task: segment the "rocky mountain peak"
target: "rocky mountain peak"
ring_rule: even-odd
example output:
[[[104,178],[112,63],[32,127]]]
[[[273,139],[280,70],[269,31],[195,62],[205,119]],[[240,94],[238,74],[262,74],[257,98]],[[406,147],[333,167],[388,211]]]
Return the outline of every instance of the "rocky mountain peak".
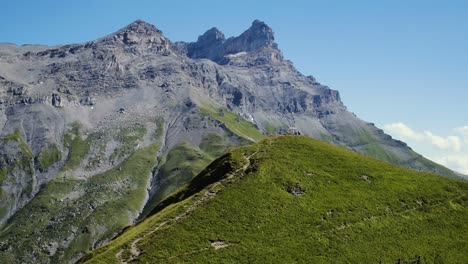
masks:
[[[139,19],[138,19],[120,30],[119,31],[133,32],[139,34],[162,34],[162,32],[153,25],[143,20]]]
[[[123,38],[123,40],[131,42],[130,38],[133,37],[143,38],[154,37],[158,36],[159,37],[164,37],[161,30],[158,29],[153,25],[144,21],[144,20],[139,19],[135,21],[115,32],[105,37],[104,39],[113,38]]]
[[[203,35],[199,36],[197,42],[213,42],[224,41],[225,39],[224,33],[221,32],[218,28],[214,27],[204,33]]]
[[[274,33],[272,29],[265,23],[259,20],[253,20],[251,27],[238,37],[240,39],[247,45],[246,49],[256,49],[261,48],[266,46],[270,46],[274,44]]]
[[[143,49],[153,50],[159,53],[168,53],[170,49],[170,41],[164,37],[162,31],[158,29],[153,25],[146,22],[140,19],[139,19],[112,34],[109,35],[97,41],[101,43],[107,44],[125,46],[134,46]]]

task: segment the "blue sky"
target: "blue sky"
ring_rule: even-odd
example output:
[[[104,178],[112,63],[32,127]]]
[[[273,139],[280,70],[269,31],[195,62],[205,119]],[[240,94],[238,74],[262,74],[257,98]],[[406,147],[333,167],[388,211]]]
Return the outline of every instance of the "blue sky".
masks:
[[[277,41],[286,58],[291,60],[303,74],[315,76],[320,82],[340,91],[343,100],[350,110],[365,120],[373,122],[394,136],[404,140],[417,151],[450,167],[468,174],[468,142],[464,141],[465,132],[462,128],[468,124],[468,1],[453,0],[449,1],[398,1],[248,1],[213,1],[209,0],[187,1],[176,0],[166,1],[98,1],[94,0],[74,1],[46,1],[2,0],[2,15],[0,19],[0,42],[53,44],[63,44],[89,41],[110,33],[139,18],[158,26],[170,40],[195,41],[197,36],[215,25],[228,36],[238,35],[248,28],[254,19],[264,20],[275,32]],[[456,136],[460,142],[460,147],[453,146],[446,148],[434,143],[428,133],[449,142]],[[408,136],[401,124],[423,137]],[[443,161],[447,156],[459,162]]]

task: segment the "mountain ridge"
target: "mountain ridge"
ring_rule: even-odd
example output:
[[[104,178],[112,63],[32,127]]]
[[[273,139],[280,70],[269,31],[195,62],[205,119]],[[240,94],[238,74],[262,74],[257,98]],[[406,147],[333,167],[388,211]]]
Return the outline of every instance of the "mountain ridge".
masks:
[[[224,34],[216,28],[212,28],[199,37],[196,42],[188,43],[178,42],[187,45],[185,49],[187,49],[187,56],[194,59],[206,58],[221,64],[226,63],[225,56],[237,54],[241,52],[249,52],[262,49],[270,48],[277,53],[276,56],[278,61],[283,61],[282,55],[277,46],[274,40],[274,34],[272,29],[262,21],[255,20],[249,28],[237,37],[232,37],[225,39]]]

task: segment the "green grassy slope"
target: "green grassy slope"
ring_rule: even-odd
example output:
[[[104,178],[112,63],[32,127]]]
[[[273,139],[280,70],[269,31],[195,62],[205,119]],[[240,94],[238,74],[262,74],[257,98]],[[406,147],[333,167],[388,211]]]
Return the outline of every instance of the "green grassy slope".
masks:
[[[142,216],[146,215],[150,211],[155,207],[150,204],[155,205],[163,199],[168,196],[182,186],[189,182],[209,164],[214,159],[204,152],[187,143],[183,143],[171,149],[159,167],[158,180],[158,190],[145,209]]]
[[[240,144],[243,145],[251,143],[245,139],[238,137],[234,134],[230,135],[226,134],[206,133],[197,147],[192,144],[187,142],[177,145],[164,155],[157,169],[157,191],[148,203],[141,217],[145,217],[161,201],[175,191],[189,182],[217,157],[225,153],[229,148]]]
[[[38,263],[64,263],[70,259],[76,258],[96,244],[111,238],[130,223],[131,215],[137,215],[145,200],[147,180],[155,163],[155,156],[160,147],[157,142],[151,145],[136,151],[123,162],[118,167],[96,175],[86,180],[71,178],[58,177],[46,183],[33,200],[11,218],[0,229],[0,263],[29,263],[32,259],[36,259]],[[63,244],[56,244],[56,240],[67,242]],[[49,254],[57,252],[51,260]]]
[[[119,263],[126,260],[141,263],[367,263],[388,263],[418,261],[422,263],[468,263],[466,238],[468,234],[468,183],[444,178],[426,173],[420,173],[395,166],[322,142],[299,136],[282,136],[268,138],[255,145],[234,149],[217,159],[197,176],[193,181],[158,205],[151,216],[137,225],[131,227],[110,243],[94,251],[80,261],[88,263]]]
[[[205,106],[205,107],[200,108],[200,113],[203,115],[208,115],[212,117],[225,125],[228,130],[242,138],[246,139],[253,142],[258,142],[266,137],[251,123],[242,118],[238,115],[226,109],[220,109],[216,110],[213,108]]]

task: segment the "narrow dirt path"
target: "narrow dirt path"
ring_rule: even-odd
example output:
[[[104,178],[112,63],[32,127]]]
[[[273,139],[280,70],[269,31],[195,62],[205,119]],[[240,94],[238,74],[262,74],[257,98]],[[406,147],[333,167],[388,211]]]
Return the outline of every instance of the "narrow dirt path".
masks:
[[[121,262],[119,263],[127,264],[126,260],[125,262],[122,256],[123,250],[123,249],[119,251],[115,254],[115,257]]]
[[[132,242],[130,252],[132,255],[133,256],[139,256],[140,254],[140,252],[138,248],[137,247],[137,243],[142,239],[140,238],[136,239],[136,240]]]
[[[170,222],[179,220],[183,218],[209,200],[215,197],[220,190],[216,190],[216,187],[225,182],[231,179],[240,172],[246,173],[245,172],[251,164],[250,158],[258,153],[258,150],[248,156],[244,156],[245,164],[233,172],[225,178],[211,185],[211,187],[206,191],[201,198],[196,201],[183,212],[177,215],[171,219],[161,222],[158,226],[149,232],[140,237],[136,239],[131,243],[130,252],[131,256],[126,260],[122,255],[124,251],[123,249],[116,253],[115,257],[123,264],[127,264],[138,257],[140,255],[140,251],[138,248],[138,242],[143,238],[150,235],[159,230]],[[192,251],[195,252],[204,251],[202,250]]]

